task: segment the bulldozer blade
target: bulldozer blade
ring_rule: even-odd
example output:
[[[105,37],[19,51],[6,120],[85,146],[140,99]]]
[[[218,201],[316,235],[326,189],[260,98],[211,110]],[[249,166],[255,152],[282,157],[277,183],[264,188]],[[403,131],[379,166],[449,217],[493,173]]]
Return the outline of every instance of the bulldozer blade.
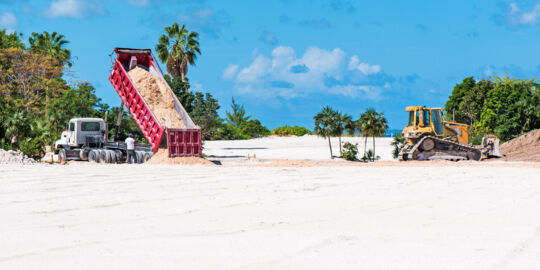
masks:
[[[493,143],[492,147],[488,153],[490,156],[500,158],[502,157],[502,154],[500,153],[499,144],[499,139],[495,139],[497,140]]]
[[[499,145],[499,140],[497,136],[493,135],[487,135],[482,138],[482,147],[488,151],[486,153],[488,158],[491,157],[495,157],[499,158],[503,156],[500,152]]]

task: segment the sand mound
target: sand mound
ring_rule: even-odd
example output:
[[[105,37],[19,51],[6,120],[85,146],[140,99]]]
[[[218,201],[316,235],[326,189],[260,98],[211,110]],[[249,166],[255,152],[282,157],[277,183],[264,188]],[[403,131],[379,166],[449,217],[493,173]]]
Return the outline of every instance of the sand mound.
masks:
[[[207,165],[216,165],[210,161],[203,158],[197,157],[181,157],[169,158],[168,155],[168,150],[166,149],[158,149],[158,151],[153,156],[147,163],[148,164],[160,164],[181,165],[179,164],[188,165],[194,165],[198,164]]]
[[[158,120],[160,124],[169,128],[185,128],[185,125],[181,117],[174,107],[174,99],[166,84],[160,79],[156,77],[149,72],[142,68],[136,67],[128,72],[128,74],[137,89],[152,112]]]
[[[36,164],[37,162],[33,159],[28,157],[21,152],[19,151],[15,151],[11,150],[7,151],[2,149],[0,149],[0,164],[21,164],[25,165],[32,164]]]
[[[537,129],[525,134],[521,136],[506,142],[500,146],[501,153],[506,156],[503,159],[511,161],[540,161],[540,129]]]

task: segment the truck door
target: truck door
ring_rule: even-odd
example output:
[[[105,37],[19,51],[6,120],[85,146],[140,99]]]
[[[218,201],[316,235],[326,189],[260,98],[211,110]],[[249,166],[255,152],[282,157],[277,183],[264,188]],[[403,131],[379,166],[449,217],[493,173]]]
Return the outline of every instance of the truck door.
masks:
[[[68,145],[72,146],[76,144],[76,123],[70,120],[67,133]]]

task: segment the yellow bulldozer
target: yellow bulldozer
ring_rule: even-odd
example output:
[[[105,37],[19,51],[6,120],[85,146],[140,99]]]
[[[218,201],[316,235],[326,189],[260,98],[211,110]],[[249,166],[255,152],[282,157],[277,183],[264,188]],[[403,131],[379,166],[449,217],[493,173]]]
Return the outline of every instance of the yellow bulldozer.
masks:
[[[406,141],[406,144],[401,151],[399,155],[399,160],[403,161],[412,160],[480,160],[493,157],[502,157],[499,148],[499,139],[494,135],[488,135],[482,138],[482,142],[480,146],[473,146],[469,144],[468,125],[445,121],[442,108],[427,108],[424,106],[410,106],[405,108],[409,114],[408,125],[404,128],[402,133]]]

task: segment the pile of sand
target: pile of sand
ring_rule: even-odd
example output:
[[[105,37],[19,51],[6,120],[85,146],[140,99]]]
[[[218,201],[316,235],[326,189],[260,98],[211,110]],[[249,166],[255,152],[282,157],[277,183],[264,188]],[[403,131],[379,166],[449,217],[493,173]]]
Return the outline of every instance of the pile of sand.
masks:
[[[523,135],[512,140],[506,142],[500,146],[501,153],[506,156],[503,159],[511,161],[540,161],[540,129],[537,129]]]
[[[23,165],[34,164],[38,163],[33,159],[28,157],[21,152],[19,151],[15,151],[11,150],[7,151],[2,149],[0,149],[0,164],[21,164]]]
[[[194,165],[198,164],[207,165],[216,165],[210,161],[200,157],[179,157],[169,158],[167,149],[160,148],[152,157],[151,159],[147,161],[147,164],[160,164],[181,165],[179,164],[188,165]]]
[[[136,67],[128,72],[128,74],[137,89],[150,109],[161,125],[171,128],[185,128],[185,125],[181,117],[174,107],[174,99],[165,82],[151,74],[151,73],[140,67]]]

